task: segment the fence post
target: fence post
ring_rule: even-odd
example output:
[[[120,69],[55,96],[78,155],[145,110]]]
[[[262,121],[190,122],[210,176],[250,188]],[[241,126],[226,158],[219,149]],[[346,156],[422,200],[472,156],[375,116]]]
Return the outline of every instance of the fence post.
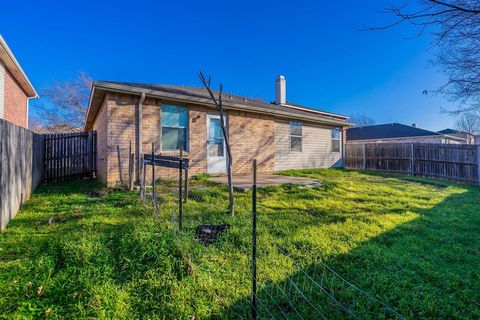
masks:
[[[154,143],[152,143],[152,150],[151,154],[152,160],[152,197],[154,209],[154,212],[156,215],[157,211],[157,204],[156,185],[155,166],[155,152]]]
[[[140,158],[140,174],[141,172],[140,179],[140,191],[142,201],[144,198],[145,200],[145,172],[146,170],[145,166],[144,155],[142,154]]]
[[[178,197],[179,217],[179,230],[183,229],[182,228],[182,201],[183,203],[182,194],[182,177],[183,157],[183,146],[180,150],[179,163],[179,181],[178,190],[179,194]]]
[[[363,146],[363,170],[366,170],[366,152],[367,146],[365,143]]]
[[[188,199],[189,188],[188,179],[188,168],[186,168],[185,171],[185,177],[184,194],[184,202],[187,203]]]
[[[411,145],[411,175],[414,176],[415,176],[415,145],[413,142]]]
[[[252,286],[251,305],[252,319],[255,320],[257,319],[257,307],[256,303],[257,287],[257,275],[256,252],[256,239],[257,235],[256,228],[257,220],[256,209],[257,187],[256,183],[257,177],[257,161],[258,160],[254,159],[253,164],[253,175],[252,198]]]
[[[480,185],[480,145],[477,145],[477,175],[478,185]]]
[[[129,190],[133,190],[133,176],[132,178],[133,172],[133,162],[134,160],[132,158],[132,144],[130,140],[129,145],[129,151],[128,155],[129,159],[129,168],[128,166],[129,174]]]

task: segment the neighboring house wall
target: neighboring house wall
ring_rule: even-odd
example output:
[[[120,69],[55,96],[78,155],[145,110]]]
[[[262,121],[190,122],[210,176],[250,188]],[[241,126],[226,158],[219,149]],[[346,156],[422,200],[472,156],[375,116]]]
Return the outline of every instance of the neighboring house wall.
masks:
[[[342,166],[342,146],[339,152],[332,152],[332,127],[309,124],[304,124],[302,128],[303,135],[302,152],[290,152],[290,126],[289,122],[275,121],[275,170],[297,169],[320,168]]]
[[[8,70],[5,68],[2,70],[4,74],[3,79],[3,114],[2,118],[19,126],[26,128],[27,126],[27,115],[28,101],[27,94],[23,91],[21,87]]]
[[[476,135],[475,137],[474,135],[474,144],[479,145],[480,145],[480,135]]]

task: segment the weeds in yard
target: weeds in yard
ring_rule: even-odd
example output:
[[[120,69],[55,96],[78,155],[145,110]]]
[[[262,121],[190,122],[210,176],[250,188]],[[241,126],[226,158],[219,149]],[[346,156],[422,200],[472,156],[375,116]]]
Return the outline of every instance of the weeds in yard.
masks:
[[[189,199],[184,208],[184,228],[181,233],[175,230],[172,219],[176,217],[175,182],[159,182],[161,208],[159,216],[154,217],[150,203],[143,203],[136,193],[123,189],[106,189],[94,181],[81,181],[41,186],[0,236],[0,318],[97,318],[101,319],[164,318],[172,319],[239,318],[249,313],[250,274],[250,192],[236,193],[236,217],[225,214],[229,197],[225,188],[209,183],[205,175],[192,181]],[[480,262],[480,188],[424,179],[339,170],[291,170],[283,174],[314,178],[322,181],[323,185],[308,190],[291,184],[259,190],[258,215],[258,279],[268,288],[268,283],[281,284],[314,268],[319,261],[326,264],[350,281],[382,300],[408,318],[480,318]],[[195,240],[196,227],[201,224],[228,224],[231,228],[207,248]]]

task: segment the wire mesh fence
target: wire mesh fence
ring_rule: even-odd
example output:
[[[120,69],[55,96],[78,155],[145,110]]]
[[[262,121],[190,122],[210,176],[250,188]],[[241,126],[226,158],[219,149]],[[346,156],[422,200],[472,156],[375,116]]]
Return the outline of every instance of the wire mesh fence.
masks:
[[[306,268],[296,268],[292,274],[288,275],[280,282],[266,280],[260,281],[261,285],[255,295],[257,302],[256,307],[258,319],[342,319],[346,318],[353,319],[404,319],[402,315],[384,303],[345,279],[325,264],[320,262]]]
[[[284,223],[289,217],[270,210],[267,217],[265,211],[270,205],[270,191],[259,191],[258,197],[255,183],[252,178],[252,190],[235,193],[235,217],[228,215],[228,196],[227,187],[209,182],[206,176],[202,175],[188,178],[188,189],[178,187],[182,180],[158,180],[155,185],[155,193],[153,186],[147,186],[145,192],[145,202],[151,206],[157,220],[175,230],[179,241],[195,240],[206,250],[218,250],[220,254],[238,259],[238,264],[229,264],[217,257],[217,264],[213,267],[211,261],[207,266],[199,256],[191,258],[197,273],[207,274],[208,281],[219,285],[212,298],[220,301],[224,308],[211,313],[221,317],[244,319],[403,319],[402,315],[376,297],[352,283],[324,262],[322,255],[309,252],[308,259],[291,253],[282,241],[285,236],[294,233],[292,230],[282,230],[282,225],[286,228],[302,228],[301,224],[296,225],[294,220]],[[191,304],[195,314],[195,300],[186,302]],[[226,247],[235,249],[235,253],[227,252]]]

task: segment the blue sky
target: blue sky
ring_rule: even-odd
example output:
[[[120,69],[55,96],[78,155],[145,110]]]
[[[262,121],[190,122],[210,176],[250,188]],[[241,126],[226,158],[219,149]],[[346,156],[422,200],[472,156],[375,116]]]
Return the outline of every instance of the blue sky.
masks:
[[[380,12],[389,2],[380,0],[360,1],[181,1],[54,1],[9,1],[2,3],[2,16],[0,30],[33,83],[39,90],[51,81],[68,79],[77,71],[85,71],[95,79],[200,86],[197,71],[202,70],[224,84],[225,90],[273,101],[275,76],[284,74],[287,80],[287,100],[305,105],[343,114],[366,113],[380,123],[391,122],[414,123],[423,128],[437,130],[452,126],[452,118],[440,112],[441,107],[452,107],[444,98],[421,94],[423,90],[434,89],[445,80],[430,64],[434,51],[429,50],[430,36],[415,37],[418,30],[406,25],[383,31],[363,31],[362,26],[383,25],[393,18]]]

